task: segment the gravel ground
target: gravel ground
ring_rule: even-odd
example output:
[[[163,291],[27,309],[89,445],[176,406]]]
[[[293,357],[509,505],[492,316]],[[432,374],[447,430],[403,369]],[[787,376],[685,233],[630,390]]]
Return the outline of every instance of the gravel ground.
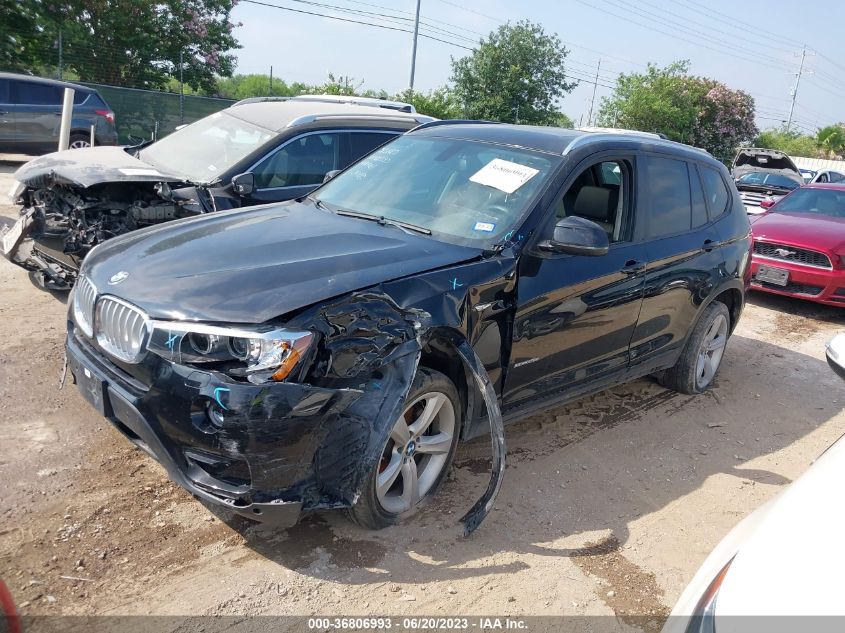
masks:
[[[0,259],[0,481],[0,572],[25,614],[139,614],[508,615],[615,615],[623,621],[642,615],[659,623],[712,547],[743,517],[795,479],[822,450],[845,432],[841,383],[824,362],[823,343],[845,325],[845,311],[754,295],[728,348],[715,388],[696,398],[670,393],[646,378],[532,417],[507,428],[508,468],[496,508],[472,538],[462,539],[458,520],[488,482],[489,446],[483,438],[461,446],[453,472],[438,497],[409,524],[373,533],[356,528],[336,513],[314,514],[289,531],[267,532],[256,525],[212,512],[173,484],[155,462],[131,446],[84,402],[70,382],[59,390],[66,298],[36,290],[24,271]],[[11,168],[0,166],[0,195],[9,189]],[[0,206],[0,216],[13,217],[15,210]]]

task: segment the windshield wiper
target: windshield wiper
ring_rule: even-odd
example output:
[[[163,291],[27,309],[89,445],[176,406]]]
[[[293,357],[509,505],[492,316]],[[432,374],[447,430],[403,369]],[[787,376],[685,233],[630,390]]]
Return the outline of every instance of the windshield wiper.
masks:
[[[389,225],[405,230],[417,232],[426,235],[431,235],[431,230],[424,227],[401,221],[366,213],[341,209],[334,211],[339,215],[361,219],[376,222],[382,226]]]

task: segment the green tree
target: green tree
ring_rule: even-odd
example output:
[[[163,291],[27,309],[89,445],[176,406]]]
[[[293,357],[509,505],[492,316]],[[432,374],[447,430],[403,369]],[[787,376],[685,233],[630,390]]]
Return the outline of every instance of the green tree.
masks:
[[[827,126],[819,130],[816,137],[818,145],[830,158],[841,156],[845,153],[845,124],[836,124]]]
[[[546,125],[558,122],[559,112],[555,102],[576,87],[577,82],[566,82],[565,61],[568,52],[556,35],[547,35],[540,25],[527,21],[521,21],[514,25],[507,24],[492,32],[468,56],[452,61],[452,79],[455,96],[465,116],[476,119]]]
[[[217,76],[231,76],[236,58],[229,52],[239,47],[232,31],[237,25],[229,19],[234,0],[34,0],[37,8],[40,46],[34,61],[42,68],[52,68],[58,65],[58,51],[56,43],[61,33],[64,68],[72,70],[81,81],[142,88],[164,88],[170,77],[179,77],[181,56],[181,71],[185,83],[195,89],[211,94],[215,91]]]
[[[603,98],[598,118],[600,125],[666,134],[668,138],[703,148],[722,161],[730,161],[736,147],[751,140],[758,132],[754,122],[754,100],[744,91],[733,90],[712,79],[689,75],[689,62],[685,60],[673,63],[663,68],[650,64],[646,73],[620,74],[612,96]]]
[[[425,93],[417,91],[406,90],[393,96],[393,100],[411,103],[419,113],[441,119],[453,119],[461,117],[461,108],[455,97],[454,93],[446,87],[441,87]]]
[[[808,135],[803,135],[795,131],[787,131],[785,127],[764,130],[752,141],[752,145],[756,147],[779,150],[791,156],[818,157],[820,154],[816,138]]]
[[[36,62],[39,45],[39,39],[37,27],[38,5],[35,0],[0,0],[0,13],[3,23],[0,29],[0,68],[7,70],[28,70]]]

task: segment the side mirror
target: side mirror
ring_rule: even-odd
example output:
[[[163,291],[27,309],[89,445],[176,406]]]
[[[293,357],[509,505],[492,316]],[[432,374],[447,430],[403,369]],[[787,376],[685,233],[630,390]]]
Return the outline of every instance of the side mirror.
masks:
[[[760,207],[767,210],[771,208],[776,202],[777,201],[772,198],[764,198],[760,203]]]
[[[553,238],[540,243],[538,247],[545,251],[575,255],[600,256],[607,254],[609,247],[609,242],[607,234],[600,226],[589,220],[576,216],[569,216],[558,221],[554,229]]]
[[[255,177],[253,173],[248,172],[234,176],[231,181],[234,192],[242,196],[249,195],[255,190]]]
[[[329,181],[339,174],[343,170],[332,170],[328,172],[327,172],[324,177],[322,182],[325,183]]]

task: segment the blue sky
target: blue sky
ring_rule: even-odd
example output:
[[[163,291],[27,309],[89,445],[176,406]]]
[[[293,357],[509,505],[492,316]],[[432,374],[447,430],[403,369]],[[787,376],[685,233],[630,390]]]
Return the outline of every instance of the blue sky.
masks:
[[[694,0],[559,0],[523,0],[520,4],[503,0],[422,0],[421,16],[428,34],[470,48],[478,38],[508,20],[531,19],[560,37],[570,50],[567,66],[573,77],[588,78],[561,102],[561,109],[576,121],[586,122],[598,58],[602,60],[596,103],[608,93],[618,73],[644,70],[647,61],[663,65],[679,59],[691,59],[693,73],[718,79],[730,87],[745,90],[756,98],[759,127],[777,126],[787,117],[802,44],[815,51],[807,55],[793,119],[800,130],[811,132],[819,126],[845,119],[845,2],[798,3],[781,0],[714,0],[704,3]],[[241,43],[237,73],[270,72],[286,81],[323,82],[328,72],[364,80],[364,88],[384,89],[392,93],[407,87],[411,49],[411,34],[382,29],[242,2],[233,10],[233,19],[244,24],[235,31]],[[405,29],[410,27],[417,0],[262,0],[269,4]],[[469,51],[451,44],[419,38],[415,88],[425,90],[445,84],[450,76],[450,58],[466,55]],[[366,11],[371,15],[352,14],[349,10]]]

